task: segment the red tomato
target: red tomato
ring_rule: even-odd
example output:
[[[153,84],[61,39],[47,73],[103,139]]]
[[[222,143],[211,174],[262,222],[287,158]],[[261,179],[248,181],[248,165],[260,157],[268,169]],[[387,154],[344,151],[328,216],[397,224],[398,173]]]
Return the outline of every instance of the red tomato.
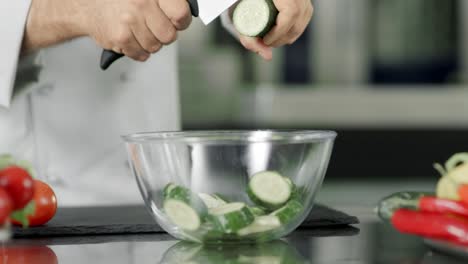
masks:
[[[58,264],[58,259],[56,255],[53,250],[46,246],[8,246],[0,248],[0,263],[3,264]]]
[[[51,187],[45,183],[39,180],[34,180],[34,195],[32,200],[35,202],[35,209],[32,215],[28,216],[29,224],[31,226],[39,226],[44,224],[51,220],[54,216],[56,212],[57,208],[57,203],[56,196]],[[12,220],[13,224],[21,226],[22,224]]]
[[[43,182],[35,179],[34,190],[34,194],[33,199],[35,203],[35,211],[33,215],[29,216],[29,222],[30,226],[37,226],[42,225],[46,223],[52,219],[56,212],[57,208],[57,203],[56,196],[54,192],[50,186]]]
[[[8,193],[2,188],[0,188],[0,224],[3,224],[9,217],[13,209],[13,204],[11,199]]]
[[[0,187],[4,188],[5,190],[10,196],[13,203],[13,210],[23,209],[31,200],[33,196],[34,190],[34,182],[32,178],[27,171],[22,168],[16,166],[12,166],[4,169],[0,171]]]

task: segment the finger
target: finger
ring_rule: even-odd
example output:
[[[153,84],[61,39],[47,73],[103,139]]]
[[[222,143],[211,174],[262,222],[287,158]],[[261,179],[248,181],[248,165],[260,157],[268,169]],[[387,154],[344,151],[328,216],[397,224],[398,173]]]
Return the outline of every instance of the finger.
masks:
[[[123,47],[121,49],[126,56],[138,61],[145,61],[149,58],[150,54],[142,47],[140,45],[133,34],[132,35],[132,41],[129,42]]]
[[[277,8],[279,12],[277,17],[276,24],[271,30],[263,39],[266,45],[270,45],[280,39],[288,33],[295,23],[296,19],[301,14],[299,6],[296,1],[286,1],[274,0],[274,3]]]
[[[115,36],[114,47],[111,49],[121,54],[123,54],[135,60],[142,61],[146,60],[149,56],[149,53],[144,50],[140,45],[133,34],[132,30],[127,26],[122,26],[119,31]]]
[[[132,30],[133,34],[140,45],[143,49],[149,53],[154,53],[158,51],[161,47],[162,45],[159,41],[153,34],[147,26],[144,20],[142,22],[132,26]]]
[[[192,21],[192,17],[189,4],[188,4],[187,0],[159,0],[159,5],[161,9],[166,15],[170,20],[177,30],[184,30],[188,28]]]
[[[153,4],[149,5],[148,9],[145,15],[146,24],[155,37],[158,39],[160,43],[167,45],[175,41],[177,37],[177,33],[176,29],[172,23],[169,19],[160,8],[156,2]]]
[[[303,33],[305,29],[302,25],[295,25],[285,36],[270,45],[272,47],[280,47],[288,44],[292,44],[297,41],[297,40]]]
[[[313,8],[311,4],[312,3],[307,2],[308,4],[304,9],[303,13],[301,14],[301,18],[290,30],[286,35],[271,44],[272,47],[279,47],[287,44],[291,44],[295,43],[304,32],[306,29],[309,23],[313,13]]]
[[[260,55],[263,59],[267,60],[271,60],[272,58],[272,51],[271,47],[268,46],[263,43],[262,39],[258,38],[254,38],[245,36],[240,36],[240,41],[243,46],[247,49]]]

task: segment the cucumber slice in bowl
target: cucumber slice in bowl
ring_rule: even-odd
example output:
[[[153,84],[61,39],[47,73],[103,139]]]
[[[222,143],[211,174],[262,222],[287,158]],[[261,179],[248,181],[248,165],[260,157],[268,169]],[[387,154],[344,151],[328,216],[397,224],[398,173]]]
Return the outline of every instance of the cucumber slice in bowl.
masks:
[[[276,216],[283,225],[289,223],[297,217],[301,213],[303,209],[303,205],[299,202],[295,200],[290,200],[288,203],[279,209],[271,213],[271,215]]]
[[[249,207],[250,210],[254,216],[261,216],[266,214],[265,210],[259,207]]]
[[[269,209],[274,210],[279,208],[287,202],[291,196],[293,186],[282,176],[279,173],[271,171],[263,171],[265,172],[260,172],[253,175],[248,184],[247,193],[250,199],[256,204],[262,207]]]
[[[209,209],[215,208],[224,205],[228,203],[217,195],[212,195],[204,193],[198,193],[199,197],[203,200],[204,203],[207,207]]]
[[[210,208],[210,213],[207,217],[207,220],[211,222],[216,230],[218,230],[228,234],[233,233],[251,224],[255,219],[254,215],[244,203],[238,202],[230,203],[211,209]]]
[[[265,216],[260,216],[256,218],[254,222],[250,225],[240,230],[236,233],[240,236],[246,236],[273,230],[281,226],[281,223],[278,217],[271,215],[267,215]]]
[[[164,195],[163,210],[171,222],[182,229],[188,231],[196,231],[201,225],[202,219],[207,213],[207,208],[201,199],[197,196],[192,194],[190,190],[184,187],[170,183],[164,189]]]
[[[233,13],[233,22],[235,27],[239,33],[246,36],[257,37],[262,37],[268,33],[275,24],[278,13],[278,11],[274,4],[272,0],[241,0],[236,7]]]
[[[169,219],[176,225],[181,228],[185,230],[192,231],[197,230],[201,224],[201,220],[199,215],[196,210],[186,203],[182,201],[174,199],[169,199],[164,202],[164,210]]]

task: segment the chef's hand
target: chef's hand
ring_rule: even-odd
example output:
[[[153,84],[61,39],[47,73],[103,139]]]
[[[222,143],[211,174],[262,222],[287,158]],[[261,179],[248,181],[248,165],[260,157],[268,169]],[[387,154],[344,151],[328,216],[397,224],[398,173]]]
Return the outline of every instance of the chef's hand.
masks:
[[[186,0],[58,0],[32,0],[23,41],[23,53],[45,47],[81,36],[91,36],[102,47],[125,55],[139,61],[144,61],[153,53],[157,52],[163,45],[167,45],[175,41],[177,37],[177,31],[186,29],[190,24],[192,19],[189,6]]]
[[[279,12],[277,17],[276,24],[268,34],[263,37],[263,39],[243,36],[240,36],[240,41],[245,48],[257,53],[266,60],[272,60],[272,48],[274,48],[289,44],[293,44],[303,33],[312,18],[313,10],[313,6],[310,0],[273,0]]]
[[[177,39],[177,31],[186,29],[189,25],[191,21],[191,15],[189,6],[186,0],[100,0],[95,2],[99,6],[96,11],[87,24],[89,35],[94,38],[99,45],[106,49],[110,49],[118,53],[124,54],[129,57],[140,61],[144,61],[149,58],[150,54],[155,53],[161,49],[163,45],[169,45]]]

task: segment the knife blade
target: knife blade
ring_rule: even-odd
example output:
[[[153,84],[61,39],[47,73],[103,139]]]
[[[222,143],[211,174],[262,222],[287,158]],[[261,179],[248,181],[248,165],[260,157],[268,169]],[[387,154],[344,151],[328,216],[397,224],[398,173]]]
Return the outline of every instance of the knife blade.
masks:
[[[199,16],[202,21],[205,25],[207,25],[222,14],[225,11],[230,8],[233,4],[237,2],[239,0],[198,0],[199,14]]]
[[[200,17],[201,20],[206,26],[219,16],[236,2],[239,0],[188,0],[192,16],[196,17]],[[100,65],[101,69],[105,70],[114,62],[125,55],[109,50],[103,50],[101,54]]]

